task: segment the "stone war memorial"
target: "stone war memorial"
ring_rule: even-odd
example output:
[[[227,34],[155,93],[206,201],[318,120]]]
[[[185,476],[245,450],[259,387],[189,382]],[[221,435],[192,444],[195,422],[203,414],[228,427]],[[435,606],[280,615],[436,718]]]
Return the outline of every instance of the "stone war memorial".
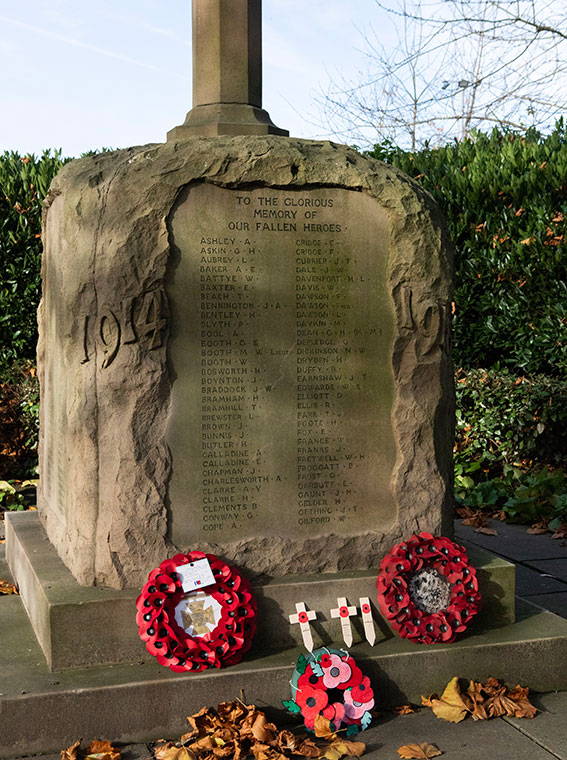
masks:
[[[378,707],[439,689],[456,672],[480,678],[491,675],[548,689],[567,687],[552,661],[567,654],[567,626],[550,613],[514,609],[514,566],[493,556],[469,553],[478,573],[485,608],[466,637],[455,643],[422,647],[394,636],[375,603],[378,567],[393,545],[423,530],[438,536],[452,536],[453,373],[450,356],[451,246],[443,221],[432,199],[401,172],[339,144],[290,138],[262,109],[261,0],[193,0],[193,107],[183,124],[169,131],[167,142],[96,155],[68,163],[53,183],[44,207],[43,298],[39,314],[38,362],[41,386],[40,482],[37,513],[10,514],[7,526],[7,558],[22,595],[6,623],[18,631],[18,647],[2,670],[0,757],[57,750],[80,736],[104,734],[125,741],[155,738],[182,730],[186,714],[246,692],[248,700],[277,707],[289,694],[289,678],[302,647],[301,628],[288,620],[300,602],[317,615],[310,628],[315,646],[341,646],[341,622],[330,615],[340,597],[354,605],[369,596],[377,635],[371,647],[358,620],[353,622],[354,651],[372,677]],[[147,653],[136,626],[136,600],[152,569],[174,555],[196,550],[211,553],[234,566],[251,582],[258,607],[256,637],[242,663],[222,670],[172,673]]]

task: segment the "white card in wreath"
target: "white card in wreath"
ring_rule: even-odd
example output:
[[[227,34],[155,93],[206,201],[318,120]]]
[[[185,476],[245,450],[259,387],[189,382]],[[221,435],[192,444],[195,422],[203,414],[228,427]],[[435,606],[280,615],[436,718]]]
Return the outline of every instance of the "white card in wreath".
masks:
[[[216,582],[207,558],[203,558],[184,564],[180,565],[175,568],[181,582],[183,591],[187,593],[214,585]]]

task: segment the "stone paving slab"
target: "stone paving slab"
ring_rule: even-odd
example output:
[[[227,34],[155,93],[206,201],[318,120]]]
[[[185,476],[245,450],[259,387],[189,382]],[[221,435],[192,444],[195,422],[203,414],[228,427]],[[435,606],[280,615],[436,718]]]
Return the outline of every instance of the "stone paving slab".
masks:
[[[490,521],[490,526],[498,531],[498,536],[491,536],[474,532],[474,528],[467,526],[463,526],[461,520],[455,520],[455,531],[457,538],[467,541],[515,562],[525,562],[530,560],[549,559],[567,559],[567,542],[551,538],[551,534],[533,535],[527,533],[527,526],[512,525],[497,521]]]
[[[562,758],[567,755],[567,692],[554,692],[556,693],[540,694],[535,697],[533,703],[543,711],[534,720],[506,719],[509,724],[513,725],[525,735],[556,756]]]
[[[469,718],[458,724],[451,724],[436,718],[430,710],[422,709],[411,715],[394,717],[389,712],[374,722],[372,727],[356,738],[368,745],[364,757],[368,760],[384,760],[398,758],[397,749],[404,744],[426,742],[434,744],[443,752],[442,758],[449,760],[550,760],[567,760],[567,692],[533,696],[533,701],[542,711],[534,720],[496,719],[484,722],[476,722]],[[144,760],[151,757],[151,746],[141,743],[122,746],[122,760]],[[28,760],[60,760],[60,754],[31,756]],[[83,747],[93,738],[86,737]],[[165,737],[175,740],[177,736]]]
[[[541,573],[545,573],[556,579],[565,579],[567,582],[567,556],[563,558],[530,560],[526,562],[530,567]]]
[[[516,567],[516,595],[520,597],[537,594],[543,594],[567,591],[567,583],[555,577],[550,576],[526,566],[518,564]],[[547,560],[546,562],[555,562],[555,560]],[[563,576],[567,577],[567,573]]]
[[[541,594],[525,596],[524,599],[562,617],[567,618],[567,592],[562,592],[560,593]]]
[[[5,544],[0,544],[0,580],[4,580],[13,583],[13,577],[8,566],[5,556]]]
[[[378,720],[377,724],[360,735],[360,739],[367,743],[367,752],[363,757],[367,760],[392,760],[399,757],[396,750],[404,744],[428,742],[437,746],[443,753],[442,760],[556,760],[567,760],[567,747],[565,743],[560,752],[550,752],[517,728],[501,719],[495,719],[487,721],[473,721],[470,717],[456,725],[439,719],[429,710],[421,710],[414,714]],[[539,716],[532,721],[523,721],[529,724],[538,720]]]

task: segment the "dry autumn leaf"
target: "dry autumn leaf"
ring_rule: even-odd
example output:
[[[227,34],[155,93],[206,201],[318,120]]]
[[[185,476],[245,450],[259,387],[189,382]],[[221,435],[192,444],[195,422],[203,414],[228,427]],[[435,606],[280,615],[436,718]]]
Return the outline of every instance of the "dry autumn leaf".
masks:
[[[434,694],[428,698],[422,697],[422,705],[431,707],[437,717],[449,722],[457,723],[463,720],[466,716],[469,710],[462,697],[458,683],[458,678],[454,677],[448,684],[440,699]]]
[[[257,741],[265,743],[269,743],[274,740],[274,736],[277,729],[273,724],[267,722],[265,715],[259,712],[252,726],[252,734]]]
[[[468,526],[478,528],[486,526],[487,516],[479,511],[468,517],[462,520],[462,526]]]
[[[115,747],[108,741],[93,741],[86,750],[85,755],[86,760],[120,760],[121,750]]]
[[[13,584],[9,582],[4,580],[0,580],[0,594],[8,595],[15,594],[19,594],[17,587]],[[66,751],[68,750],[63,750]]]
[[[529,689],[518,685],[508,692],[508,698],[517,705],[515,711],[514,717],[520,718],[533,719],[539,710],[536,707],[530,703],[528,697]]]
[[[405,715],[415,713],[415,709],[409,704],[393,707],[389,710],[395,715]]]
[[[488,720],[488,715],[485,706],[485,697],[482,692],[482,684],[472,681],[471,679],[467,692],[463,697],[464,701],[466,702],[474,720]]]
[[[404,745],[397,750],[398,754],[406,760],[428,760],[431,758],[441,755],[442,753],[436,746],[426,742],[422,743]]]
[[[542,521],[538,522],[531,526],[527,529],[527,533],[533,535],[540,535],[545,534],[549,532],[547,525],[547,519]]]
[[[294,754],[299,755],[303,757],[310,758],[318,758],[320,755],[320,749],[311,739],[307,738],[300,739],[299,743],[293,751]]]
[[[61,751],[61,760],[77,760],[78,754],[80,748],[81,740],[77,740],[76,742],[66,749]]]
[[[154,757],[158,760],[196,760],[196,755],[185,747],[178,747],[174,744],[168,741],[167,743],[154,747]]]
[[[498,535],[498,531],[495,529],[482,526],[477,528],[476,528],[474,532],[477,533],[486,535],[490,535],[494,536]]]
[[[314,727],[314,733],[317,738],[323,738],[329,740],[335,739],[338,736],[332,730],[330,725],[330,721],[321,715],[315,716]]]
[[[340,760],[343,756],[354,757],[359,757],[366,751],[366,745],[362,742],[354,742],[343,739],[337,739],[328,747],[324,754],[320,755],[321,758],[325,758],[327,760]]]
[[[489,717],[514,716],[515,710],[515,703],[504,694],[502,694],[490,698],[486,703],[486,707]]]

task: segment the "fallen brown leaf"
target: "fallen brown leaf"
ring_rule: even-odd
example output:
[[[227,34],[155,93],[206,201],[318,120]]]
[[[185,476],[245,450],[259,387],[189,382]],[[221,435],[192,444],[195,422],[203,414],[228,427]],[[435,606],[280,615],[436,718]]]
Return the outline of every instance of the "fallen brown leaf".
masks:
[[[166,743],[153,748],[154,756],[157,760],[196,760],[196,755],[185,747],[179,747],[170,741]]]
[[[396,706],[391,708],[390,711],[395,715],[405,715],[415,713],[415,709],[409,704],[404,704],[406,705]]]
[[[539,710],[533,705],[531,703],[528,698],[529,689],[518,685],[508,692],[508,698],[516,704],[517,706],[515,710],[514,717],[519,718],[533,719]]]
[[[540,521],[531,526],[527,529],[527,533],[533,535],[540,535],[545,534],[549,532],[547,525],[547,521]]]
[[[264,713],[259,713],[252,727],[252,733],[255,739],[261,742],[268,743],[273,741],[277,730],[274,724],[268,723]]]
[[[311,739],[307,738],[303,738],[299,737],[300,740],[299,743],[293,751],[294,753],[303,757],[312,758],[318,758],[320,755],[320,749]]]
[[[436,746],[425,742],[426,743],[404,745],[397,750],[400,757],[406,760],[428,760],[431,758],[441,755],[442,753]]]
[[[466,716],[469,709],[463,700],[458,683],[458,678],[454,677],[447,685],[440,699],[434,694],[428,698],[422,697],[422,704],[431,708],[437,717],[450,722],[456,723],[462,721]]]
[[[468,708],[471,713],[474,720],[488,720],[488,715],[485,706],[485,697],[482,691],[482,685],[479,683],[471,680],[467,691],[463,696],[464,701],[467,703]]]
[[[80,748],[81,740],[77,740],[77,741],[65,750],[61,750],[61,760],[77,760],[78,754]]]
[[[478,528],[486,526],[487,516],[479,512],[472,516],[462,520],[462,526],[468,526]]]
[[[15,594],[19,593],[16,585],[4,580],[0,580],[0,594],[8,595]],[[63,750],[66,751],[68,750]]]
[[[86,758],[89,760],[120,760],[121,750],[115,747],[108,741],[93,741],[86,750]]]
[[[514,716],[515,710],[515,703],[504,694],[501,694],[488,699],[486,703],[486,709],[490,718],[491,717]]]
[[[362,742],[354,742],[343,739],[337,739],[328,747],[324,754],[320,755],[321,758],[325,758],[327,760],[340,760],[343,756],[355,757],[359,757],[366,751],[366,745]]]
[[[486,694],[490,696],[499,696],[505,693],[506,687],[497,679],[490,677],[481,685]]]
[[[251,747],[251,751],[252,751],[256,760],[287,760],[286,756],[281,753],[276,749],[266,744],[256,743]]]
[[[498,535],[498,531],[492,528],[484,527],[477,527],[474,532],[476,533],[495,536]]]
[[[323,738],[329,740],[335,739],[338,736],[332,730],[330,725],[330,721],[321,715],[317,715],[315,719],[314,724],[314,733],[317,738]]]

